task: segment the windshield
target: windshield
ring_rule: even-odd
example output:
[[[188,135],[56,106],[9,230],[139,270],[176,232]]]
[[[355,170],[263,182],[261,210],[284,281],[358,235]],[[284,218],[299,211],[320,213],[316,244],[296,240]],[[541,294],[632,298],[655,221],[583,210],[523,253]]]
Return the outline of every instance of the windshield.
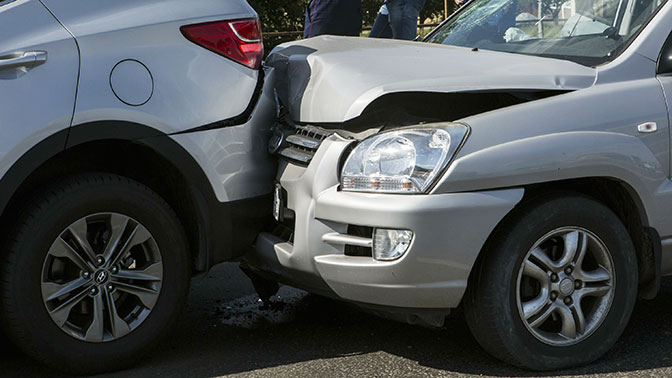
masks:
[[[473,0],[467,6],[432,33],[426,40],[428,42],[466,47],[567,59],[586,65],[594,66],[610,60],[621,52],[664,4],[668,0]]]

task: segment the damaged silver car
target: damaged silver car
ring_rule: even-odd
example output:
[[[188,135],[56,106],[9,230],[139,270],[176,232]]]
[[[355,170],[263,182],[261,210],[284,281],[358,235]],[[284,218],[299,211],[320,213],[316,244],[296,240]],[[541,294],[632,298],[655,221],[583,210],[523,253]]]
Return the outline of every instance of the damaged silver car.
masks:
[[[637,297],[655,297],[661,276],[672,274],[672,182],[670,178],[670,105],[666,100],[672,97],[672,3],[664,0],[570,0],[549,5],[547,1],[473,0],[419,43],[326,36],[276,47],[266,64],[266,89],[276,91],[279,117],[270,149],[280,157],[274,212],[278,222],[274,230],[259,235],[255,249],[243,263],[263,295],[270,296],[277,281],[360,305],[381,315],[405,321],[440,326],[451,309],[463,307],[473,335],[486,350],[503,361],[535,370],[566,368],[594,361],[610,349],[625,329]]]

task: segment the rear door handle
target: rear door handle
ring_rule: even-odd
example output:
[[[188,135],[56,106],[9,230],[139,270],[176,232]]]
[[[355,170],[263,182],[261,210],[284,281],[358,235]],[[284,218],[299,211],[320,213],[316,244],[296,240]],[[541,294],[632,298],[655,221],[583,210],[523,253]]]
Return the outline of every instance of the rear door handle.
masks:
[[[47,53],[43,51],[32,51],[30,52],[26,52],[13,54],[0,57],[0,70],[23,68],[30,69],[45,63],[47,60]]]

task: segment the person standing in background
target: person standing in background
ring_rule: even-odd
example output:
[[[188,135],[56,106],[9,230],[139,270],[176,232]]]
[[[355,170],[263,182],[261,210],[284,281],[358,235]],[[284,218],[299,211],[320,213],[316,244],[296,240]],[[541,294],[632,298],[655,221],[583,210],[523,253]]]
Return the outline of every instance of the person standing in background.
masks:
[[[393,33],[390,25],[389,18],[389,12],[387,8],[387,4],[383,4],[380,9],[378,13],[369,35],[370,38],[378,38],[389,39],[393,38]]]
[[[385,23],[385,18],[388,18],[387,22],[392,33],[392,39],[413,40],[417,37],[417,25],[419,15],[425,4],[426,0],[385,0],[384,9],[388,12],[387,16],[383,13],[383,7],[379,13],[370,36],[376,38],[386,38],[385,30],[387,30]],[[375,24],[379,24],[377,28]]]
[[[360,36],[362,25],[362,13],[361,0],[310,0],[306,8],[306,13],[304,31],[304,38],[309,38],[325,34],[347,36]]]

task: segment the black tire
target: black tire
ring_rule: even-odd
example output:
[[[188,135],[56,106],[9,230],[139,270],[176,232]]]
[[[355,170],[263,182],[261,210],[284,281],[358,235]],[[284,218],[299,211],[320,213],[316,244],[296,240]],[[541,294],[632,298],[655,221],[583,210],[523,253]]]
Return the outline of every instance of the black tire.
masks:
[[[29,203],[24,212],[19,218],[4,253],[0,289],[2,304],[2,324],[8,336],[26,353],[38,361],[58,370],[76,374],[89,374],[126,368],[152,350],[152,346],[167,332],[177,319],[186,299],[190,277],[190,260],[184,231],[175,213],[163,199],[147,187],[128,178],[104,173],[92,173],[69,178],[51,187]],[[49,249],[72,223],[88,215],[109,212],[126,215],[146,228],[155,242],[162,262],[160,287],[152,308],[130,333],[102,342],[86,342],[68,334],[53,321],[43,301],[43,269]]]
[[[504,362],[534,370],[554,370],[587,364],[601,357],[613,346],[626,327],[636,300],[637,288],[637,260],[633,244],[624,225],[610,209],[600,203],[589,198],[566,193],[523,204],[506,219],[487,243],[481,262],[471,276],[465,300],[465,315],[472,334],[486,351]],[[614,279],[607,286],[615,282],[612,300],[601,321],[593,323],[593,332],[587,332],[573,344],[559,345],[542,341],[523,320],[523,311],[518,308],[519,278],[524,262],[535,243],[553,231],[569,226],[582,228],[589,231],[600,239],[611,255]],[[553,282],[558,282],[557,273]]]

